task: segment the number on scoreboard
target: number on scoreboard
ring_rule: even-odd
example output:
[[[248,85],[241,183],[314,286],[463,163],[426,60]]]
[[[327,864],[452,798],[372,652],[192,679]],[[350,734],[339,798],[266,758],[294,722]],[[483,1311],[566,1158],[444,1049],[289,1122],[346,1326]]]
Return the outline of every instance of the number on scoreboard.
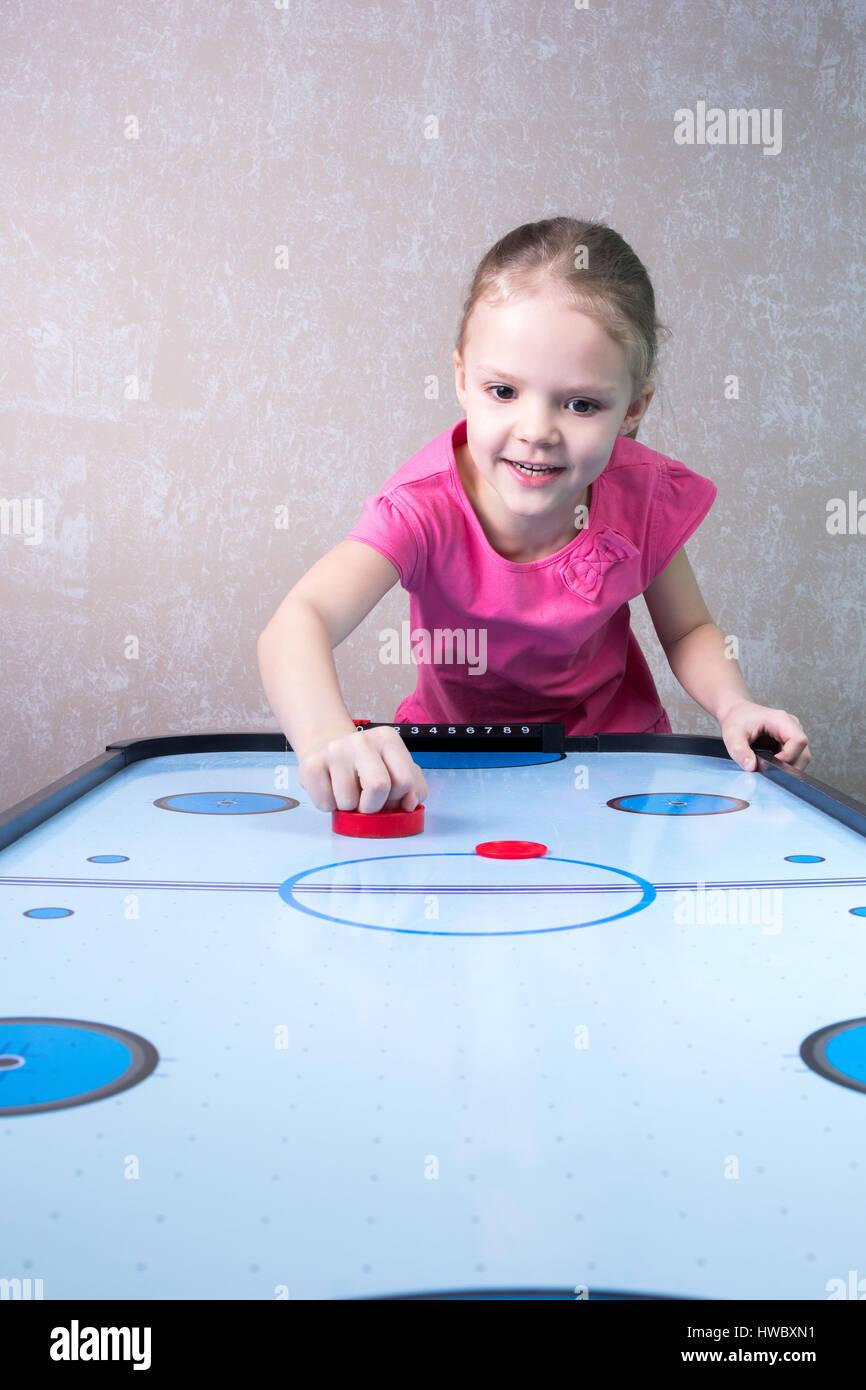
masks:
[[[391,723],[380,725],[371,720],[369,727],[381,726],[395,728],[410,748],[429,750],[441,749],[445,743],[465,751],[487,747],[500,752],[509,748],[515,751],[561,751],[564,737],[564,725],[557,723],[497,723],[477,725],[459,724],[413,724]]]

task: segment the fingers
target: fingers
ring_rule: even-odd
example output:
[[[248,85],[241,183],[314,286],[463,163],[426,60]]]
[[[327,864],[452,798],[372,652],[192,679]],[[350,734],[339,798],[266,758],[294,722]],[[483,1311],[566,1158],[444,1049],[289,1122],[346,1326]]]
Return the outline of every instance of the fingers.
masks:
[[[368,731],[369,744],[376,748],[387,773],[388,785],[385,798],[381,802],[365,804],[363,795],[359,810],[380,810],[384,804],[399,804],[401,810],[411,811],[423,802],[429,792],[426,780],[396,730],[384,728]]]
[[[387,805],[400,804],[402,810],[412,810],[423,801],[428,792],[426,780],[396,730],[383,727],[340,737],[329,742],[304,760],[299,769],[298,780],[317,808],[324,811],[357,810],[367,813],[379,812]]]
[[[750,745],[756,743],[774,750],[775,759],[803,771],[811,761],[807,737],[799,719],[784,710],[750,705],[735,707],[723,721],[722,730],[725,745],[732,759],[746,771],[757,770],[758,760]]]
[[[389,746],[382,750],[382,757],[388,769],[391,784],[387,799],[389,803],[398,803],[401,810],[412,811],[425,800],[428,793],[428,787],[425,779],[403,744],[402,754]]]
[[[776,730],[777,736],[782,742],[782,747],[776,755],[779,760],[802,771],[811,760],[811,754],[808,748],[808,739],[798,718],[783,710],[773,711],[777,718]]]
[[[333,753],[328,751],[333,745],[327,745],[322,749],[318,750],[315,754],[303,760],[299,766],[298,779],[300,785],[307,793],[316,808],[323,811],[332,811],[338,807],[333,792],[329,764],[333,759]]]
[[[387,797],[390,784],[387,770],[375,750],[366,742],[363,733],[341,740],[341,747],[334,750],[330,764],[331,782],[338,810],[380,810]]]
[[[773,755],[779,761],[801,770],[805,769],[812,759],[805,733],[799,732],[788,738]],[[728,747],[729,754],[746,770],[754,770],[757,766],[757,757],[748,744],[753,742],[760,743],[760,730],[758,734],[749,736],[748,743],[732,740]]]
[[[388,755],[390,750],[377,748],[375,742],[362,735],[358,742],[361,746],[356,749],[355,770],[356,776],[353,806],[340,809],[357,809],[362,812],[378,812],[388,803],[397,799],[398,791],[401,796],[411,784],[411,776],[407,782],[405,776],[394,778]],[[411,765],[411,757],[401,739],[401,749]],[[391,753],[393,760],[402,768],[400,757]]]
[[[760,726],[753,731],[749,726],[743,727],[728,728],[727,732],[723,732],[723,740],[731,758],[745,770],[755,770],[757,766],[757,758],[750,746],[751,742],[756,741],[760,730]]]
[[[808,748],[808,741],[805,734],[799,734],[788,739],[777,756],[782,761],[790,764],[799,770],[804,770],[811,761],[811,754]]]
[[[757,760],[756,756],[746,742],[738,740],[725,743],[731,758],[745,770],[751,771],[757,768]]]

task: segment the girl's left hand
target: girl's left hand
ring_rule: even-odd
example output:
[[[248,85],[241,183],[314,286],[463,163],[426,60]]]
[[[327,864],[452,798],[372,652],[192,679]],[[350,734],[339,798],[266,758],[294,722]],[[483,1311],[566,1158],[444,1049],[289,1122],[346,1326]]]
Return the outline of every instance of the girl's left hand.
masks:
[[[780,761],[791,764],[795,769],[804,770],[811,760],[807,737],[798,718],[783,710],[763,706],[744,700],[733,706],[720,723],[721,734],[730,756],[746,770],[756,770],[757,760],[750,746],[762,732],[766,732],[783,745],[775,755]]]

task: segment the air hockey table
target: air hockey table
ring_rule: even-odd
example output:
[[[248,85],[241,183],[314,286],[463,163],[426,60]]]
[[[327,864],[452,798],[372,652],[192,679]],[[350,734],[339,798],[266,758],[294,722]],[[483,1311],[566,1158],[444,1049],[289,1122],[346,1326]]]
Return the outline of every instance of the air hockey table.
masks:
[[[428,781],[424,833],[402,840],[344,838],[297,784],[297,759],[278,732],[123,740],[0,817],[2,999],[0,1010],[0,1125],[3,1190],[0,1277],[40,1299],[824,1299],[866,1273],[866,1006],[866,807],[760,750],[756,772],[743,772],[716,738],[668,735],[565,737],[562,725],[396,726]],[[542,845],[532,858],[486,858],[475,847],[492,840]]]

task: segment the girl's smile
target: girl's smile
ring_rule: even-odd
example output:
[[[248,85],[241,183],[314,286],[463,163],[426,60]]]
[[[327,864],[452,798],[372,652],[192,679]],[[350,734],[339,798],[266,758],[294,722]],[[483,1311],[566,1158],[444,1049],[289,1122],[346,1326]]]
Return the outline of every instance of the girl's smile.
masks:
[[[498,461],[507,466],[521,487],[548,487],[561,475],[567,471],[564,467],[547,465],[530,465],[504,458]]]

